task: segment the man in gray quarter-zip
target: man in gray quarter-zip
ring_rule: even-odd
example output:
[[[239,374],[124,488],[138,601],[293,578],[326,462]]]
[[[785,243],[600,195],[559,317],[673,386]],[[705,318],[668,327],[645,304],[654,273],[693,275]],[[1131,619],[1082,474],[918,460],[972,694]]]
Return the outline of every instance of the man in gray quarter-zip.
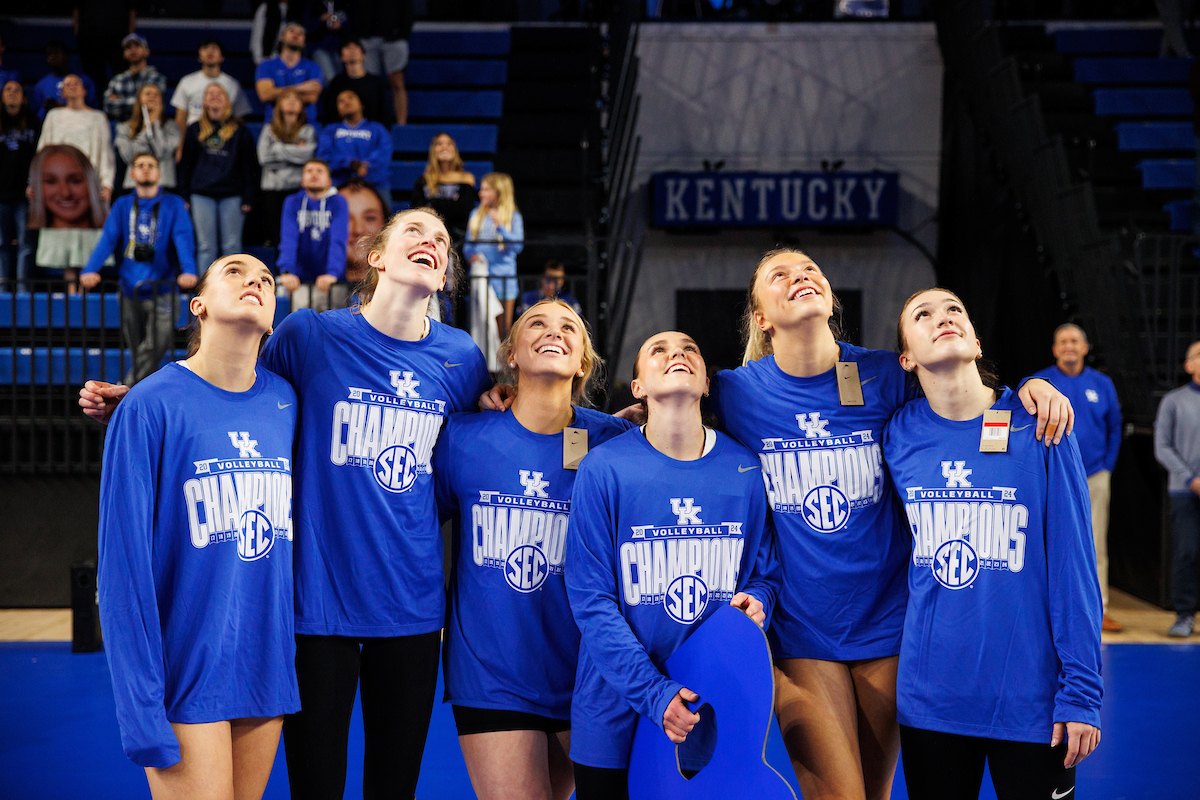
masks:
[[[1184,638],[1192,634],[1197,600],[1197,553],[1200,542],[1200,342],[1194,342],[1188,348],[1183,368],[1193,378],[1189,383],[1166,394],[1160,403],[1155,424],[1155,458],[1167,469],[1173,531],[1171,598],[1177,617],[1168,634],[1173,637]]]

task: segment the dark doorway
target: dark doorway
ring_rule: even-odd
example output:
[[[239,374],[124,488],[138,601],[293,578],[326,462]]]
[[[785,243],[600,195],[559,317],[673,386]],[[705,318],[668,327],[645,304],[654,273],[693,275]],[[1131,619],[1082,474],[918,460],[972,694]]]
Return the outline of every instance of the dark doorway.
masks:
[[[720,369],[733,368],[741,364],[743,349],[741,321],[745,306],[745,292],[741,290],[676,290],[676,329],[689,335],[697,342],[708,366],[710,376]],[[848,290],[834,289],[842,307],[842,319],[843,341],[861,344],[863,298],[861,290]]]

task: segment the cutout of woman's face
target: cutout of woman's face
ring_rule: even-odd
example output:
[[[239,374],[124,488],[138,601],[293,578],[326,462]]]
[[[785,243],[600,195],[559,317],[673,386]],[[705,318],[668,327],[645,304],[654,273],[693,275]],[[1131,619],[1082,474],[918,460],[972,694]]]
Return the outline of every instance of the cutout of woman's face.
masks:
[[[347,202],[349,214],[349,228],[346,248],[347,266],[346,278],[351,283],[366,277],[367,266],[365,256],[360,254],[357,244],[363,236],[374,237],[383,227],[386,221],[386,213],[378,198],[369,190],[355,190],[350,187],[345,187],[338,192]]]
[[[64,153],[54,153],[44,159],[41,172],[42,192],[45,208],[48,215],[48,228],[89,228],[91,209],[86,175],[75,159]]]

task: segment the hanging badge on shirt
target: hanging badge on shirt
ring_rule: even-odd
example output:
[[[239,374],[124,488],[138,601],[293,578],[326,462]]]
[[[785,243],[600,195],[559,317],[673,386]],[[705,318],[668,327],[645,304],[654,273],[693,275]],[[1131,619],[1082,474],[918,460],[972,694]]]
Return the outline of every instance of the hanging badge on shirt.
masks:
[[[838,361],[836,369],[837,383],[840,405],[845,406],[864,406],[861,382],[859,376],[857,362],[844,362]]]
[[[984,412],[980,445],[980,452],[986,453],[993,452],[1007,452],[1011,411],[1005,410],[988,409]]]
[[[566,427],[563,432],[563,469],[576,470],[584,456],[588,454],[588,434],[587,429]]]

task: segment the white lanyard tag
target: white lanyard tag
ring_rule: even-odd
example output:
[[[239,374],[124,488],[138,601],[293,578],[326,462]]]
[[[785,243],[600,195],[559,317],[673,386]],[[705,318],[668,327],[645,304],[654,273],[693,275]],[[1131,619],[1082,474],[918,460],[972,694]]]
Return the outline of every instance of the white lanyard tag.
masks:
[[[1011,411],[1005,410],[988,409],[984,412],[980,444],[980,452],[986,453],[993,452],[1007,452]]]

